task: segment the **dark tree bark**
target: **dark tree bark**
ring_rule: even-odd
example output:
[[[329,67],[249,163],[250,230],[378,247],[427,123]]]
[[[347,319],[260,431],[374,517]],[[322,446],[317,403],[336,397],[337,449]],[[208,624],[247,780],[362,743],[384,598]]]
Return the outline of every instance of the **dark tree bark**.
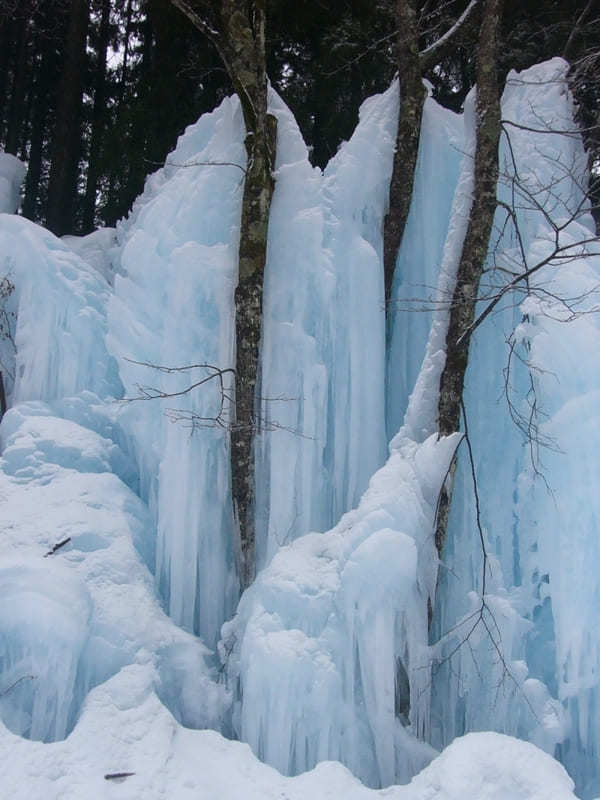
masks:
[[[7,19],[0,17],[0,140],[3,140],[5,127],[4,123],[6,116],[6,109],[9,69],[10,58],[13,44],[12,29],[12,23]]]
[[[28,63],[28,48],[30,32],[30,24],[28,18],[24,15],[14,20],[13,28],[16,34],[15,45],[15,55],[6,130],[5,151],[17,156],[22,131],[23,120],[26,108],[26,98]]]
[[[48,96],[51,90],[47,77],[48,73],[44,68],[44,60],[36,83],[35,102],[31,123],[30,142],[28,165],[25,183],[25,190],[22,208],[22,215],[32,220],[38,219],[39,213],[39,191],[42,169],[44,137],[48,113]]]
[[[7,403],[4,383],[3,374],[0,370],[0,421],[6,412],[7,408]]]
[[[398,31],[397,54],[398,71],[400,78],[400,108],[392,175],[389,193],[389,210],[384,223],[384,273],[386,309],[389,308],[396,260],[410,208],[418,151],[422,113],[426,95],[422,79],[422,70],[419,54],[419,35],[416,4],[415,0],[397,0],[396,13]]]
[[[59,236],[72,231],[74,199],[76,194],[77,171],[80,148],[80,127],[84,69],[86,54],[85,50],[88,21],[88,0],[71,0],[70,18],[65,51],[65,58],[61,80],[59,84],[55,126],[53,135],[46,221],[49,229]]]
[[[155,54],[155,32],[153,20],[150,14],[146,13],[141,22],[141,60],[136,85],[136,98],[132,105],[134,110],[131,135],[136,144],[135,150],[130,153],[129,166],[125,191],[126,204],[128,208],[143,190],[147,169],[147,162],[151,133],[147,118],[143,112],[144,107],[148,105],[152,90],[152,72]]]
[[[474,161],[474,188],[472,209],[462,249],[450,311],[449,324],[446,339],[446,362],[440,379],[439,412],[439,434],[443,436],[459,431],[464,382],[468,361],[471,326],[473,322],[480,281],[485,264],[497,201],[498,151],[501,128],[500,89],[498,77],[498,36],[503,0],[485,0],[477,52],[476,141]],[[440,498],[436,528],[436,544],[440,553],[445,541],[455,465],[454,463]]]
[[[33,105],[30,123],[29,138],[28,167],[25,182],[25,189],[22,210],[24,216],[34,221],[40,219],[42,173],[45,146],[47,142],[47,129],[54,89],[57,77],[58,62],[53,29],[53,16],[55,12],[50,3],[40,5],[36,26],[34,47],[41,55],[35,67],[35,74],[31,94]]]
[[[392,175],[389,194],[389,210],[384,222],[384,277],[386,310],[390,309],[391,294],[396,260],[409,214],[418,155],[421,121],[426,94],[422,78],[424,73],[451,51],[458,37],[467,35],[479,0],[472,0],[454,25],[423,51],[418,50],[420,34],[416,0],[396,0],[396,18],[398,33],[396,56],[400,81],[400,108]]]
[[[94,84],[94,100],[86,186],[84,202],[82,227],[84,233],[91,232],[95,226],[96,197],[100,172],[100,164],[101,146],[106,116],[105,106],[106,102],[106,70],[107,52],[110,34],[110,0],[102,0],[97,53],[97,59]]]
[[[244,4],[236,0],[221,0],[219,17],[209,21],[199,8],[186,0],[171,0],[197,28],[205,33],[214,44],[227,70],[240,101],[246,128],[245,146],[248,156],[242,207],[239,252],[239,278],[235,295],[236,317],[236,360],[235,419],[231,434],[232,488],[234,511],[240,530],[241,567],[240,572],[243,589],[251,583],[255,569],[254,472],[253,439],[261,424],[256,409],[256,397],[259,390],[259,347],[262,323],[262,297],[269,213],[274,188],[273,173],[276,144],[276,119],[267,112],[267,87],[265,25],[265,0],[252,0]]]

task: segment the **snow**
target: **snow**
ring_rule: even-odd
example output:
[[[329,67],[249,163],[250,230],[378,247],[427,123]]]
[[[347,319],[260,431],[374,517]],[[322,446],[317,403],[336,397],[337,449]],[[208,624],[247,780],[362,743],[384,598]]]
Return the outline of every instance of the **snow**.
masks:
[[[334,797],[418,800],[573,798],[573,782],[552,754],[565,764],[585,800],[600,794],[598,697],[598,501],[598,297],[600,254],[577,180],[585,175],[585,154],[578,137],[508,126],[522,190],[519,199],[520,243],[500,207],[484,290],[496,293],[522,255],[534,267],[550,255],[555,239],[568,257],[542,267],[503,300],[475,333],[465,399],[488,561],[485,596],[470,463],[461,434],[438,440],[435,413],[451,290],[472,198],[473,95],[460,118],[426,101],[413,203],[397,269],[387,386],[381,244],[398,106],[397,85],[364,103],[356,132],[323,172],[311,167],[293,115],[273,93],[269,102],[278,119],[278,155],[265,280],[261,407],[265,425],[256,442],[259,574],[239,599],[237,539],[231,507],[227,430],[209,421],[230,412],[214,380],[198,391],[184,391],[213,367],[233,366],[233,296],[245,150],[239,103],[230,98],[184,133],[165,167],[150,177],[128,220],[86,237],[58,238],[12,213],[0,215],[0,362],[11,408],[0,423],[0,770],[3,792],[10,798]],[[556,60],[510,77],[503,101],[503,117],[528,127],[573,128],[573,103],[563,83],[564,63]],[[438,495],[457,447],[459,459],[446,548],[439,560],[433,537]],[[538,412],[539,438],[553,447],[530,448],[506,411],[505,388],[517,416]],[[503,134],[499,199],[511,200],[515,165]],[[0,187],[0,204],[14,212],[21,167],[2,155],[11,192]],[[425,312],[409,312],[419,296],[426,300]],[[507,386],[502,370],[513,353]]]
[[[106,227],[94,231],[84,236],[77,236],[67,235],[62,237],[62,241],[70,247],[84,261],[96,269],[110,285],[114,283],[114,270],[115,266],[110,257],[110,252],[116,245],[116,233],[114,228]]]
[[[4,152],[0,153],[0,213],[6,213],[11,214],[17,211],[20,200],[20,190],[26,171],[26,165],[15,156]]]
[[[152,692],[153,674],[146,666],[129,666],[90,693],[77,726],[66,741],[48,745],[23,740],[0,728],[0,761],[3,765],[3,790],[15,800],[43,797],[47,800],[104,799],[112,798],[158,800],[167,796],[183,800],[201,797],[237,800],[242,797],[252,800],[302,800],[308,796],[321,800],[337,797],[359,800],[386,798],[390,800],[462,800],[470,796],[492,800],[573,800],[572,782],[560,764],[533,746],[495,733],[473,734],[458,740],[408,785],[377,791],[366,788],[339,763],[325,762],[301,776],[288,779],[257,760],[246,744],[228,741],[213,731],[196,731],[180,727]],[[130,773],[129,777],[107,779],[103,776]]]
[[[393,451],[385,466],[375,474],[357,509],[344,516],[336,528],[324,535],[310,534],[281,549],[242,597],[235,620],[224,627],[223,651],[227,653],[230,683],[239,690],[233,725],[242,740],[249,742],[257,755],[287,775],[305,771],[324,759],[338,759],[370,786],[388,785],[397,779],[408,781],[435,753],[407,732],[395,714],[395,684],[400,673],[423,676],[423,681],[412,680],[402,713],[412,724],[413,734],[422,733],[427,711],[428,681],[426,644],[428,599],[434,596],[436,556],[432,533],[437,495],[460,436],[456,435],[438,442],[433,435],[420,446],[406,444],[403,450]]]
[[[49,406],[39,402],[18,405],[6,414],[0,428],[3,451],[0,478],[0,518],[7,555],[0,564],[0,668],[0,716],[11,730],[29,738],[50,741],[64,738],[73,727],[89,688],[101,683],[129,663],[152,664],[156,671],[156,688],[176,717],[202,725],[216,725],[225,696],[213,682],[204,660],[209,651],[198,640],[175,626],[164,614],[155,600],[152,577],[140,556],[149,556],[151,527],[146,507],[115,474],[124,459],[114,443],[75,423],[54,416]],[[189,690],[186,684],[194,674],[194,686],[205,684],[206,698],[184,706],[172,687],[174,673],[182,696]],[[53,547],[65,543],[52,554]]]

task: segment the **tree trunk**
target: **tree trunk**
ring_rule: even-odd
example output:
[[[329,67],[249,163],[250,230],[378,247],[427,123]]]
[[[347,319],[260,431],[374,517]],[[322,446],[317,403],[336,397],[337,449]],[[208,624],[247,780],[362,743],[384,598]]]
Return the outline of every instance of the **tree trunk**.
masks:
[[[96,72],[94,86],[94,101],[85,196],[84,203],[82,228],[84,233],[89,233],[94,229],[95,225],[96,196],[100,171],[100,165],[101,143],[105,124],[106,80],[106,61],[110,32],[110,0],[102,0],[102,7],[98,43]]]
[[[389,210],[384,222],[384,277],[386,310],[389,310],[395,265],[410,208],[418,151],[422,113],[426,95],[422,80],[422,74],[419,53],[419,36],[416,5],[415,0],[397,0],[396,15],[398,29],[397,58],[400,86],[400,108],[392,175],[389,194]]]
[[[501,127],[500,92],[497,72],[498,36],[503,0],[486,0],[480,31],[477,56],[476,143],[474,162],[474,189],[472,209],[458,268],[456,282],[451,304],[448,332],[446,338],[446,359],[440,382],[439,411],[439,434],[444,436],[459,430],[465,373],[467,369],[470,339],[469,331],[474,318],[479,285],[485,264],[496,206],[498,171],[498,150]],[[440,498],[436,528],[436,545],[441,555],[445,539],[450,505],[455,464],[453,465]]]
[[[7,122],[5,151],[16,156],[21,137],[24,113],[26,106],[26,79],[28,63],[28,50],[30,30],[29,19],[24,15],[13,22],[16,30],[15,58]]]
[[[59,236],[71,231],[73,224],[73,203],[76,192],[76,183],[80,144],[79,140],[85,52],[88,21],[88,0],[72,0],[65,52],[65,58],[62,75],[58,91],[58,102],[52,148],[52,154],[48,190],[47,227]]]
[[[211,25],[190,0],[171,0],[214,44],[227,70],[240,101],[246,129],[245,145],[248,157],[243,196],[239,248],[239,276],[235,296],[236,318],[236,363],[235,416],[231,436],[231,466],[234,513],[240,531],[240,576],[243,589],[252,582],[255,570],[254,469],[253,441],[255,433],[260,430],[260,420],[255,407],[259,393],[259,348],[262,324],[262,298],[269,214],[274,187],[273,173],[276,145],[276,119],[267,112],[268,86],[266,67],[265,0],[250,0],[244,4],[236,0],[221,0],[219,21]]]
[[[230,53],[232,82],[241,102],[246,128],[247,171],[244,185],[239,252],[239,278],[235,295],[236,317],[236,418],[231,437],[232,463],[232,494],[241,538],[241,579],[243,588],[251,584],[255,569],[254,470],[253,440],[260,427],[260,421],[256,412],[257,392],[259,385],[259,348],[262,324],[262,298],[269,214],[274,187],[273,174],[276,144],[276,119],[267,112],[267,87],[265,33],[265,0],[256,0],[249,11],[240,9],[238,0],[222,0],[222,18]]]
[[[52,11],[48,4],[40,7],[34,46],[37,52],[41,52],[41,57],[35,68],[35,79],[31,93],[33,104],[31,119],[28,164],[22,208],[22,215],[34,221],[39,220],[41,207],[40,188],[48,121],[50,113],[50,104],[57,76],[57,54],[51,31]]]

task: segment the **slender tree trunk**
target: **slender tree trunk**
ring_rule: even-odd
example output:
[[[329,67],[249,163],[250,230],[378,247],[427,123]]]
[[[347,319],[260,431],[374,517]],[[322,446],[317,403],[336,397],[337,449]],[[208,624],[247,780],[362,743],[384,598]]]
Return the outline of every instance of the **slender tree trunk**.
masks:
[[[398,29],[397,58],[399,76],[400,108],[392,175],[389,194],[389,210],[384,222],[384,276],[386,309],[389,309],[396,260],[410,208],[418,151],[422,115],[426,94],[422,80],[422,70],[419,55],[419,35],[416,4],[415,0],[397,0],[396,15]]]
[[[29,20],[24,15],[14,22],[16,30],[15,58],[7,122],[5,152],[17,155],[22,129],[24,113],[26,106],[25,98],[26,94],[26,81],[29,32]]]
[[[77,167],[79,158],[80,144],[79,140],[85,51],[88,21],[88,0],[72,0],[63,71],[58,91],[58,102],[53,140],[48,192],[47,225],[55,234],[60,235],[70,232],[73,224],[73,202],[76,190]]]
[[[7,115],[7,111],[6,107],[10,58],[12,53],[13,41],[12,30],[15,23],[7,19],[3,19],[0,24],[0,142],[4,139],[5,122]]]
[[[100,171],[100,165],[101,143],[105,125],[106,79],[106,60],[110,31],[110,0],[103,0],[100,23],[94,93],[94,101],[86,186],[83,215],[83,233],[92,232],[95,226],[96,196]]]
[[[439,434],[444,436],[459,430],[464,383],[468,361],[470,338],[468,332],[474,319],[480,280],[484,269],[497,201],[498,149],[501,129],[500,90],[498,78],[498,36],[503,0],[485,0],[477,53],[476,142],[474,161],[474,189],[472,209],[460,259],[450,312],[449,325],[446,340],[446,363],[440,380],[439,413]],[[455,465],[453,465],[440,498],[436,528],[436,544],[440,554],[445,541]]]
[[[130,44],[132,40],[133,20],[133,0],[128,0],[125,9],[125,22],[124,33],[119,43],[122,48],[122,60],[119,72],[118,86],[116,90],[115,108],[112,117],[114,126],[119,120],[125,104],[126,92],[129,75]],[[119,211],[119,202],[117,196],[119,194],[123,195],[122,187],[119,193],[119,184],[122,177],[119,162],[111,158],[108,179],[107,201],[102,211],[102,218],[104,223],[113,226],[121,215]]]
[[[236,362],[235,415],[231,437],[232,494],[235,516],[240,530],[240,576],[243,589],[251,583],[255,573],[255,537],[254,502],[255,484],[253,442],[255,434],[261,429],[255,400],[260,394],[259,351],[262,323],[262,298],[269,214],[274,187],[273,173],[276,145],[276,119],[267,111],[268,87],[266,67],[265,0],[221,0],[219,22],[211,26],[195,4],[189,0],[171,0],[214,44],[227,70],[240,101],[246,129],[245,145],[248,157],[243,196],[239,248],[239,277],[235,296],[236,318]]]
[[[409,214],[418,156],[421,123],[426,94],[423,82],[423,74],[454,48],[457,39],[468,39],[480,0],[471,0],[453,26],[422,52],[418,51],[420,34],[416,0],[396,0],[396,17],[398,36],[396,48],[399,79],[400,107],[397,134],[389,196],[389,210],[384,222],[384,277],[386,312],[389,320],[391,316],[390,302],[396,261]],[[388,338],[391,333],[391,325],[387,324]]]
[[[25,182],[25,188],[22,206],[22,215],[32,220],[39,220],[41,207],[40,187],[50,105],[57,76],[57,54],[53,38],[52,25],[55,9],[51,7],[51,2],[39,5],[33,48],[42,55],[35,63],[33,87],[31,94],[33,106],[30,125],[29,138],[28,167]]]
[[[274,187],[273,174],[276,144],[276,119],[267,112],[267,87],[265,33],[265,0],[254,2],[250,12],[243,11],[236,0],[223,0],[222,16],[227,39],[231,46],[232,80],[241,102],[247,133],[245,143],[248,157],[242,208],[238,284],[235,294],[236,318],[236,418],[231,437],[232,461],[232,496],[240,531],[242,560],[241,577],[243,588],[251,583],[255,572],[254,467],[253,440],[261,425],[255,406],[259,381],[259,348],[262,325],[262,298],[269,214]]]
[[[7,403],[4,383],[3,374],[0,370],[0,421],[7,410]]]
[[[48,100],[51,90],[51,72],[49,62],[48,51],[45,49],[39,68],[34,91],[35,103],[32,117],[29,155],[27,173],[25,183],[25,192],[22,207],[23,216],[36,221],[39,217],[39,192],[42,168],[43,147],[49,108]]]
[[[135,154],[130,163],[125,194],[129,205],[143,190],[147,167],[146,161],[151,144],[152,134],[146,123],[143,109],[149,103],[148,99],[151,92],[152,73],[155,54],[155,34],[153,20],[147,12],[141,24],[142,43],[140,71],[137,82],[136,103],[139,107],[140,111],[134,115],[131,135],[136,144]]]

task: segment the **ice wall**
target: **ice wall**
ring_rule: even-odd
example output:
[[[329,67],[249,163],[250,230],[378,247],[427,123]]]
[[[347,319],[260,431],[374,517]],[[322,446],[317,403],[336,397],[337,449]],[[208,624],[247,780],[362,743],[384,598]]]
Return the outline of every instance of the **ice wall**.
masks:
[[[510,128],[512,151],[503,138],[501,201],[517,200],[520,237],[500,209],[484,291],[493,296],[525,257],[528,267],[550,260],[498,306],[474,337],[466,400],[489,564],[482,606],[482,564],[468,460],[463,446],[435,610],[432,605],[439,565],[432,535],[438,493],[459,436],[437,442],[435,425],[448,296],[471,205],[473,129],[471,98],[462,122],[427,101],[413,207],[399,262],[390,369],[390,426],[408,406],[385,465],[383,320],[380,237],[397,110],[396,88],[364,105],[358,130],[323,174],[311,168],[293,118],[274,95],[270,103],[279,120],[277,185],[269,234],[262,361],[264,430],[257,445],[260,574],[225,627],[220,649],[230,688],[221,685],[206,644],[213,647],[237,600],[226,433],[208,422],[221,411],[216,383],[189,394],[186,387],[208,375],[202,364],[224,367],[233,364],[233,294],[244,153],[239,105],[232,99],[190,128],[118,232],[65,243],[16,216],[0,216],[2,324],[0,355],[13,409],[2,420],[0,604],[0,747],[11,797],[40,786],[45,797],[105,794],[104,773],[134,771],[117,789],[126,797],[232,793],[233,758],[243,761],[235,790],[258,794],[373,796],[338,766],[326,765],[293,781],[258,765],[242,745],[180,727],[220,726],[243,737],[260,757],[287,773],[299,773],[326,759],[339,759],[372,787],[409,779],[458,733],[492,727],[529,739],[565,761],[586,798],[598,794],[598,643],[594,625],[600,597],[593,565],[597,550],[598,344],[598,259],[585,258],[594,238],[573,175],[583,175],[584,160],[560,61],[509,79],[502,116],[527,127],[563,127],[565,135]],[[571,797],[571,785],[560,768],[533,748],[490,733],[458,741],[405,789],[390,788],[385,795],[403,799]],[[438,280],[428,317],[401,308]],[[506,412],[505,389],[515,417],[551,449],[530,448]],[[431,199],[431,166],[443,152],[439,194]],[[51,748],[17,739],[58,740]]]
[[[21,217],[3,215],[0,231],[0,359],[9,401],[35,400],[54,401],[88,389],[103,398],[119,396],[122,391],[114,360],[109,356],[104,343],[108,286],[95,270],[80,259],[63,243],[47,231]]]
[[[52,741],[63,738],[73,728],[88,691],[129,664],[145,664],[154,672],[154,689],[178,720],[186,724],[219,726],[226,695],[213,681],[205,660],[209,652],[197,639],[177,628],[158,606],[148,565],[154,566],[155,531],[148,510],[134,492],[139,483],[134,465],[118,443],[125,440],[115,421],[118,408],[112,399],[123,392],[115,364],[106,347],[108,284],[102,276],[53,235],[22,218],[1,215],[0,236],[6,290],[2,307],[3,334],[0,340],[5,381],[13,406],[2,419],[0,473],[2,544],[0,555],[0,717],[11,730],[28,738]]]
[[[385,94],[371,99],[361,107],[360,120],[350,141],[343,144],[324,172],[310,166],[307,150],[292,114],[273,93],[270,107],[279,119],[276,183],[269,226],[269,247],[265,280],[261,407],[267,430],[257,439],[257,559],[259,567],[267,563],[279,547],[310,530],[326,531],[347,510],[357,504],[372,474],[385,461],[384,392],[385,317],[383,304],[382,231],[391,172],[398,107],[396,83]]]
[[[582,702],[595,684],[592,673],[578,680],[597,661],[594,643],[583,622],[578,638],[558,629],[551,603],[563,601],[564,572],[578,574],[571,558],[563,558],[558,532],[543,547],[539,541],[538,503],[551,514],[553,492],[542,503],[537,446],[529,448],[519,427],[539,423],[539,443],[556,438],[554,418],[567,419],[563,406],[584,393],[591,407],[596,389],[594,368],[585,356],[577,369],[569,362],[584,347],[595,356],[596,263],[586,257],[594,231],[582,205],[585,159],[579,137],[573,134],[573,105],[564,83],[564,63],[555,61],[509,79],[503,102],[504,132],[501,148],[500,200],[479,311],[520,271],[543,265],[503,297],[474,338],[466,392],[466,405],[488,558],[485,595],[482,599],[482,556],[467,447],[462,445],[447,547],[441,564],[438,595],[429,648],[425,605],[438,572],[431,536],[437,494],[448,462],[443,458],[427,476],[413,465],[422,447],[432,447],[450,294],[471,208],[475,119],[472,96],[466,103],[463,129],[430,104],[422,137],[423,148],[431,140],[427,125],[445,123],[453,133],[454,164],[448,165],[429,251],[425,248],[423,267],[438,284],[432,296],[429,329],[426,316],[415,323],[409,311],[396,313],[390,359],[393,375],[390,393],[407,403],[404,425],[392,441],[390,461],[375,477],[359,508],[328,533],[303,537],[280,550],[241,601],[236,619],[226,627],[222,651],[238,696],[233,726],[261,758],[287,773],[302,771],[323,758],[339,758],[366,782],[374,786],[409,777],[426,754],[412,737],[416,734],[440,748],[464,731],[494,728],[529,739],[568,762],[587,793],[593,792],[595,717]],[[410,226],[399,261],[401,272],[395,286],[397,297],[406,300],[426,235],[426,166],[420,161]],[[582,514],[590,464],[579,458],[557,469],[553,484],[561,486],[565,470],[577,476],[579,492],[570,487],[567,507],[583,541],[595,535],[595,508]],[[565,603],[570,621],[580,608],[585,621],[595,606],[595,585],[592,575]],[[408,554],[388,553],[383,545],[389,528],[406,533],[420,555],[408,571]],[[415,518],[409,510],[425,484],[432,495]],[[407,492],[394,469],[414,470],[416,481]],[[371,518],[373,493],[390,518]],[[377,569],[369,575],[362,552],[372,553]],[[505,209],[515,204],[518,231]],[[346,586],[355,575],[360,591],[354,595]],[[411,376],[418,376],[409,399],[406,390]],[[432,679],[434,694],[430,711],[427,688]],[[593,428],[587,431],[591,448],[595,448]],[[553,580],[549,562],[559,574]]]
[[[548,262],[504,297],[473,338],[465,399],[475,463],[483,533],[490,558],[484,608],[481,599],[483,568],[476,518],[474,491],[466,452],[462,450],[438,596],[436,634],[441,637],[440,664],[435,680],[433,741],[438,747],[464,731],[491,728],[527,738],[564,759],[585,797],[597,794],[597,735],[593,711],[597,686],[592,665],[597,663],[598,645],[588,620],[598,606],[597,580],[586,564],[593,563],[599,511],[592,485],[597,446],[592,397],[597,390],[597,323],[599,258],[589,256],[595,247],[592,221],[582,203],[586,159],[579,137],[573,134],[573,105],[564,83],[564,63],[556,60],[520,74],[510,73],[503,99],[503,118],[541,132],[537,134],[506,123],[501,145],[500,201],[517,208],[519,236],[503,208],[497,211],[489,271],[485,274],[481,291],[491,299],[515,272]],[[455,649],[468,635],[468,646]]]
[[[233,525],[230,496],[228,432],[214,422],[221,408],[221,395],[216,381],[193,392],[177,395],[208,374],[203,364],[225,369],[233,366],[233,296],[237,258],[237,241],[245,162],[242,118],[237,100],[232,98],[187,130],[162,169],[148,180],[144,194],[138,199],[129,218],[117,228],[118,245],[113,254],[115,269],[114,292],[109,305],[108,348],[117,358],[126,398],[141,398],[145,387],[153,394],[164,392],[175,396],[164,399],[138,400],[123,406],[118,420],[137,463],[141,495],[147,502],[157,527],[155,579],[167,610],[177,624],[200,635],[209,646],[215,645],[222,622],[232,614],[237,597]],[[158,370],[159,365],[184,371],[168,373]]]
[[[421,741],[429,736],[429,680],[427,646],[428,602],[432,601],[438,568],[432,530],[437,496],[457,441],[435,444],[435,417],[431,397],[435,396],[442,360],[444,313],[436,307],[436,338],[430,342],[430,357],[420,375],[420,391],[414,395],[411,421],[392,442],[389,460],[375,475],[358,508],[325,535],[310,534],[281,549],[241,601],[235,621],[225,629],[222,656],[227,659],[230,680],[238,692],[233,727],[259,756],[289,775],[309,768],[322,759],[338,758],[371,786],[387,785],[396,780],[407,781],[433,754]],[[454,215],[445,252],[444,274],[439,290],[446,298],[468,217],[472,183],[472,159],[463,158],[462,126],[450,115],[428,100],[416,186],[422,192],[431,176],[424,155],[440,135],[452,133],[453,149],[439,229],[448,226],[448,205],[453,202]],[[353,158],[360,163],[369,158],[376,133],[389,148],[383,153],[391,169],[392,123],[397,112],[397,84],[389,92],[368,102],[353,141]],[[319,189],[319,176],[298,167],[288,176],[290,197],[306,201],[297,182]],[[411,218],[411,232],[421,242],[425,199],[421,197]],[[396,359],[401,362],[407,346],[399,323],[395,333]],[[381,233],[381,207],[365,217],[377,222]],[[428,269],[434,272],[437,242],[429,255]],[[345,185],[354,179],[354,160],[350,160]],[[349,449],[349,455],[361,461],[364,449]],[[352,204],[365,201],[354,186]],[[272,506],[280,502],[280,493],[272,487]],[[456,199],[452,199],[459,170],[461,174]],[[364,330],[361,336],[371,348],[370,334]],[[398,312],[397,320],[404,321],[410,311]],[[320,226],[312,224],[311,229],[320,238]],[[417,245],[406,250],[416,259]],[[418,265],[410,264],[414,281]],[[346,419],[338,409],[338,421]],[[344,149],[337,158],[343,163]]]
[[[153,687],[177,719],[187,724],[218,726],[226,696],[211,678],[205,662],[208,652],[199,640],[177,628],[161,610],[155,597],[152,575],[139,556],[150,549],[153,531],[146,507],[117,476],[126,461],[115,443],[76,423],[56,416],[49,406],[38,401],[15,406],[4,416],[0,430],[3,457],[0,461],[0,524],[4,533],[0,563],[0,717],[10,730],[28,738],[50,742],[63,738],[72,730],[88,691],[128,665],[141,664],[154,671]]]
[[[428,97],[424,106],[413,192],[405,233],[399,251],[395,269],[390,307],[388,312],[390,345],[388,353],[386,400],[386,419],[388,440],[392,438],[400,428],[424,358],[430,330],[434,320],[444,314],[446,306],[438,282],[449,226],[457,227],[457,215],[462,212],[456,207],[451,215],[457,184],[463,166],[463,157],[467,149],[465,145],[464,116],[452,113]]]
[[[310,529],[325,530],[358,501],[372,474],[384,462],[384,320],[381,257],[381,233],[393,152],[397,100],[395,86],[388,93],[365,104],[357,131],[323,174],[309,165],[306,147],[290,112],[273,92],[270,105],[279,122],[276,187],[271,216],[265,282],[260,407],[264,427],[256,442],[257,486],[257,557],[261,567],[281,545]],[[144,392],[175,394],[206,375],[205,369],[165,373],[147,365],[175,368],[204,363],[222,368],[233,366],[233,295],[245,149],[242,142],[242,118],[234,98],[187,130],[165,167],[152,177],[128,220],[117,231],[119,243],[113,254],[116,275],[109,313],[109,349],[117,358],[126,396],[133,398]],[[208,421],[221,410],[217,382],[187,395],[132,403],[118,418],[138,463],[141,491],[157,521],[157,583],[172,618],[214,646],[222,622],[231,615],[236,597],[234,534],[231,520],[227,433]]]

